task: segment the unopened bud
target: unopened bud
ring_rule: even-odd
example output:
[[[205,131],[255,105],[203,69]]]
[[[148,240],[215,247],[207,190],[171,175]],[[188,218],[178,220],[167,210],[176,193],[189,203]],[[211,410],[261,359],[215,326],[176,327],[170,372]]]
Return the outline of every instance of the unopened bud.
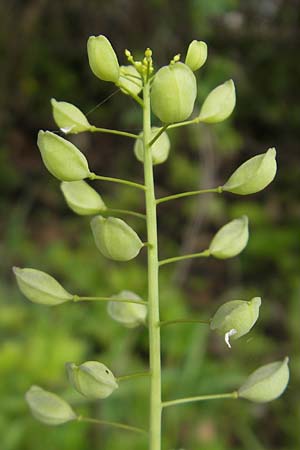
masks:
[[[162,122],[167,123],[179,122],[187,119],[191,114],[193,110],[197,92],[196,78],[190,68],[185,63],[177,62],[163,67],[155,74],[151,92],[151,100],[153,112]]]
[[[109,40],[103,35],[93,36],[89,37],[87,45],[89,64],[93,73],[100,79],[105,81],[109,81],[115,83],[119,80],[119,74],[120,70],[118,60],[115,52]]]
[[[277,169],[276,158],[276,152],[275,148],[270,148],[266,153],[255,156],[244,163],[239,167],[236,170],[231,176],[222,188],[225,191],[241,195],[246,195],[258,192],[262,190],[272,182],[276,174]]]
[[[253,372],[246,380],[238,390],[238,396],[254,402],[262,403],[271,401],[279,397],[286,389],[289,379],[288,356],[282,361],[277,361],[263,366]]]
[[[47,131],[39,131],[37,144],[41,153],[44,164],[51,174],[62,181],[72,181],[81,180],[90,176],[91,174],[89,170],[88,163],[85,157],[75,145],[54,133]]]
[[[25,393],[25,398],[33,416],[39,421],[45,424],[50,425],[59,425],[76,419],[77,417],[75,413],[69,404],[64,400],[55,394],[47,391],[37,386],[33,386]]]
[[[111,297],[113,300],[108,303],[107,310],[109,315],[116,321],[120,323],[129,328],[133,328],[145,323],[147,315],[147,309],[146,305],[142,304],[125,302],[115,301],[114,303],[113,299],[124,300],[142,301],[142,299],[136,294],[130,291],[123,290],[118,294]]]
[[[69,134],[75,134],[89,130],[91,126],[86,117],[79,108],[78,108],[73,104],[61,101],[59,102],[54,99],[51,99],[51,102],[54,120],[57,125],[64,133]]]
[[[212,91],[208,95],[203,104],[198,118],[200,122],[213,123],[221,122],[228,118],[231,114],[234,109],[236,100],[234,81],[230,80],[217,87]]]
[[[110,370],[103,364],[97,361],[88,361],[78,366],[73,363],[67,363],[66,368],[68,376],[70,382],[77,391],[89,399],[103,399],[108,397],[118,386],[116,379]]]
[[[211,255],[217,258],[221,259],[225,259],[233,257],[239,254],[246,247],[248,240],[249,236],[248,223],[248,216],[242,216],[241,218],[233,220],[222,227],[216,234],[213,238],[210,244],[209,249]]]
[[[61,183],[61,189],[63,193],[65,199],[69,207],[76,213],[80,215],[92,215],[97,214],[106,210],[106,206],[101,197],[96,190],[89,186],[89,184],[82,180],[78,181],[66,182],[65,181]]]
[[[143,246],[143,244],[135,231],[123,220],[113,217],[105,218],[99,215],[95,217],[91,220],[91,226],[96,245],[100,252],[107,258],[118,261],[127,261],[136,257]]]
[[[190,44],[188,48],[187,54],[185,60],[185,64],[187,64],[193,72],[199,69],[205,64],[207,57],[207,45],[205,42],[201,41],[193,40]]]
[[[120,77],[117,83],[123,93],[128,94],[128,90],[132,93],[136,95],[139,94],[142,89],[143,84],[142,81],[141,77],[139,73],[133,65],[129,65],[127,66],[121,66],[120,69]]]
[[[166,161],[168,157],[170,149],[170,141],[168,136],[166,132],[163,132],[151,147],[152,161],[154,165],[160,164]],[[135,141],[134,152],[136,157],[140,162],[144,162],[144,154],[143,137],[143,133],[139,133],[139,138]],[[160,129],[159,127],[152,127],[151,132],[151,136],[150,140],[153,139]]]
[[[46,273],[39,270],[28,268],[23,268],[23,269],[14,266],[13,271],[16,277],[16,280],[20,290],[26,298],[35,303],[47,305],[56,305],[73,300],[73,295],[68,292],[51,276]]]

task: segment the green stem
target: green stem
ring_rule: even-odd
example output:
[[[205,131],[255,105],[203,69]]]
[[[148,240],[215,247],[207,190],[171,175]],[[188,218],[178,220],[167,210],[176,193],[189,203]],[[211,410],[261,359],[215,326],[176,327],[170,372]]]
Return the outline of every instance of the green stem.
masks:
[[[144,106],[144,102],[143,101],[139,96],[135,94],[123,85],[121,86],[117,84],[118,87],[124,91],[136,101],[139,105],[143,107]]]
[[[90,297],[74,295],[73,297],[73,301],[75,302],[86,301],[101,301],[106,302],[110,301],[115,302],[126,303],[143,304],[147,305],[149,303],[148,302],[140,300],[125,299],[121,299],[110,297]]]
[[[210,400],[219,399],[229,398],[236,399],[238,398],[238,394],[236,390],[234,392],[222,394],[205,395],[192,397],[183,398],[164,402],[162,404],[163,408],[180,404],[190,403],[193,402]]]
[[[189,191],[168,196],[159,198],[156,200],[156,204],[158,204],[172,200],[179,198],[209,193],[222,193],[223,191],[221,186],[218,186],[220,187],[201,190]]]
[[[169,126],[169,128],[176,128],[180,127],[194,124],[198,124],[199,123],[198,116],[197,118],[186,121],[175,123]]]
[[[151,374],[151,372],[149,371],[145,371],[143,372],[139,372],[127,375],[117,377],[117,381],[121,381],[128,380],[140,377],[150,376]]]
[[[110,177],[102,176],[91,173],[89,177],[90,180],[100,180],[112,182],[120,184],[129,185],[127,186],[134,187],[140,189],[145,190],[145,186],[141,184],[137,183],[122,179]]]
[[[171,263],[183,260],[189,259],[202,257],[206,257],[210,256],[210,252],[208,249],[203,251],[202,252],[190,254],[174,257],[169,258],[159,261],[159,266],[162,266]]]
[[[159,322],[159,326],[161,327],[174,324],[182,324],[191,323],[208,324],[208,325],[210,324],[210,320],[191,319],[176,319],[174,320],[168,320]]]
[[[161,393],[161,360],[160,337],[160,328],[156,325],[160,322],[159,313],[159,283],[158,274],[159,270],[158,257],[158,248],[157,227],[156,204],[154,185],[152,158],[151,150],[148,144],[151,139],[151,118],[150,95],[150,84],[148,80],[144,85],[143,92],[144,103],[143,118],[143,135],[144,157],[144,172],[146,191],[145,195],[146,205],[147,225],[148,241],[150,245],[148,248],[148,296],[149,304],[148,308],[149,346],[149,353],[151,377],[150,378],[150,424],[149,428],[150,436],[150,441],[149,448],[152,450],[161,450],[161,414],[162,410]]]
[[[77,421],[82,422],[86,422],[95,424],[100,425],[106,425],[121,429],[128,430],[126,431],[131,431],[145,434],[147,431],[141,428],[135,427],[120,423],[96,419],[87,417],[79,416],[78,415],[77,420]]]
[[[103,212],[114,213],[120,214],[131,215],[137,217],[138,217],[145,220],[146,219],[146,215],[144,214],[129,210],[119,209],[112,208],[108,208]]]
[[[95,126],[91,126],[89,129],[89,131],[94,132],[98,132],[117,135],[128,137],[135,139],[139,138],[138,137],[138,135],[128,132],[118,130],[101,128]]]
[[[161,128],[160,129],[150,142],[148,144],[150,148],[157,140],[161,135],[169,126],[169,124],[166,124]]]

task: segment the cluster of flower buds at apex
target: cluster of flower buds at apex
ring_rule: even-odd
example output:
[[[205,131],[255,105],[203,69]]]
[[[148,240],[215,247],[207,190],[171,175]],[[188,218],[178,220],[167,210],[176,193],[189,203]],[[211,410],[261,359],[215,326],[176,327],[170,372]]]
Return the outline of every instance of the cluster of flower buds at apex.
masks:
[[[74,363],[67,363],[66,366],[67,374],[70,382],[77,391],[89,399],[102,399],[106,398],[112,394],[112,392],[118,388],[117,382],[111,371],[103,364],[97,361],[88,361],[78,366]]]
[[[175,62],[161,68],[155,75],[151,91],[151,101],[153,112],[163,123],[172,123],[186,120],[192,113],[197,93],[197,88],[196,79],[191,69],[186,64],[179,62]]]
[[[42,271],[30,268],[20,268],[14,267],[13,271],[16,277],[16,280],[20,290],[26,298],[35,303],[47,305],[56,305],[73,300],[73,295],[66,291],[53,277]]]
[[[235,88],[233,80],[229,80],[222,84],[209,93],[202,106],[198,119],[200,122],[211,123],[215,123],[222,122],[230,116],[233,111],[235,106],[236,100]]]
[[[87,45],[88,58],[90,67],[95,76],[104,81],[109,81],[114,83],[118,82],[120,74],[120,69],[117,57],[115,52],[109,40],[103,35],[93,36],[89,37]]]
[[[188,65],[193,72],[196,71],[202,67],[205,63],[207,59],[207,54],[208,52],[206,43],[202,41],[193,40],[189,45],[185,60],[185,64]]]
[[[25,393],[25,398],[33,416],[39,421],[47,425],[59,425],[76,419],[77,417],[75,413],[69,404],[64,400],[55,394],[51,392],[45,390],[38,386],[33,386]]]
[[[75,145],[54,133],[47,131],[46,132],[41,130],[38,134],[38,139],[37,144],[41,153],[42,159],[46,167],[51,174],[62,181],[74,181],[81,180],[90,176],[92,174],[89,170],[88,163],[85,157]]]
[[[118,261],[127,261],[136,257],[143,246],[143,244],[136,232],[123,220],[113,217],[105,218],[99,215],[91,219],[91,227],[95,242],[97,247],[102,254],[104,256],[110,259]]]
[[[163,132],[154,143],[151,147],[152,161],[154,165],[161,164],[167,160],[169,154],[170,148],[170,141],[168,136],[166,132]],[[138,139],[136,141],[134,147],[134,153],[136,157],[140,162],[144,162],[144,154],[143,137],[143,133],[141,132]],[[160,129],[159,127],[152,127],[151,132],[151,136],[150,140],[153,139]]]
[[[67,102],[61,101],[56,101],[55,99],[51,99],[51,101],[53,116],[55,122],[62,132],[66,134],[75,134],[90,130],[91,126],[86,117],[79,108],[72,104]]]
[[[276,174],[277,169],[276,158],[276,152],[275,148],[269,148],[266,153],[255,156],[248,160],[239,167],[236,170],[231,176],[222,188],[224,190],[235,194],[244,195],[252,194],[262,190],[272,182]]]
[[[107,310],[112,319],[122,324],[128,328],[134,328],[140,325],[145,323],[147,315],[147,309],[146,305],[142,304],[132,303],[127,302],[113,301],[113,299],[122,300],[127,300],[142,301],[141,297],[134,293],[130,291],[125,290],[112,297],[112,301],[109,302],[107,306]]]
[[[261,303],[261,297],[256,297],[249,301],[235,300],[227,302],[219,307],[212,319],[210,324],[210,328],[225,336],[225,341],[229,348],[231,348],[230,341],[231,336],[234,340],[248,333],[257,321],[259,314],[259,310]]]
[[[225,225],[216,233],[211,242],[209,247],[209,251],[211,255],[217,258],[221,259],[225,259],[233,257],[237,255],[244,250],[247,244],[249,237],[248,221],[248,217],[245,215],[237,219],[231,221]]]
[[[106,210],[107,208],[101,197],[96,190],[95,190],[87,183],[83,179],[78,181],[67,182],[63,181],[61,184],[61,189],[65,199],[67,203],[71,210],[80,215],[93,215],[98,214]]]
[[[129,92],[134,94],[137,95],[141,92],[143,85],[142,79],[140,74],[139,73],[133,65],[130,65],[126,66],[120,66],[120,77],[117,83],[116,83],[124,94],[129,94]]]
[[[238,396],[254,402],[263,403],[274,400],[280,396],[285,390],[288,384],[289,378],[289,369],[288,364],[289,360],[287,356],[283,361],[277,361],[263,366],[254,371],[245,381],[238,390]]]

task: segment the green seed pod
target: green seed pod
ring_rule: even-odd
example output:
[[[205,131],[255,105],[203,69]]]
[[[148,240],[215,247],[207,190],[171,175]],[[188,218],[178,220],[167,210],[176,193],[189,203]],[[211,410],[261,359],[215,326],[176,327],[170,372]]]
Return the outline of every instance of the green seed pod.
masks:
[[[233,257],[237,255],[246,247],[248,240],[249,236],[248,223],[248,216],[242,216],[241,218],[233,220],[222,227],[216,234],[212,240],[209,247],[210,254],[215,257],[221,259],[225,259]]]
[[[50,425],[59,425],[76,419],[77,417],[75,413],[69,404],[64,400],[55,394],[47,391],[43,389],[38,386],[33,386],[25,393],[25,398],[33,416],[39,421],[45,424]]]
[[[46,273],[39,270],[28,268],[22,268],[13,267],[13,271],[16,277],[16,280],[19,288],[26,298],[35,303],[47,305],[56,305],[73,300],[73,295],[68,292],[51,276]]]
[[[115,83],[119,80],[120,68],[116,54],[109,40],[103,35],[98,36],[93,36],[89,37],[87,45],[88,56],[89,62],[90,67],[95,76],[104,81],[109,81]]]
[[[48,131],[39,131],[37,144],[41,153],[44,164],[51,174],[62,181],[74,181],[81,180],[90,176],[91,174],[89,170],[88,163],[85,157],[72,143],[53,133]]]
[[[59,101],[59,102],[54,99],[51,99],[51,102],[54,120],[58,127],[65,133],[74,134],[89,130],[91,126],[86,117],[77,107],[70,103]]]
[[[69,207],[76,213],[80,215],[94,215],[106,210],[107,208],[98,192],[93,189],[89,184],[82,180],[78,181],[66,182],[65,181],[61,183],[61,189],[65,199]]]
[[[184,121],[192,114],[197,93],[196,79],[192,71],[187,65],[180,62],[178,62],[162,67],[156,74],[152,85],[151,96],[151,100],[153,112],[162,122],[169,123]]]
[[[136,95],[140,93],[142,89],[143,85],[143,83],[141,77],[139,73],[133,65],[130,65],[126,66],[120,66],[120,77],[118,83],[116,83],[120,88],[123,93],[128,94],[127,89],[131,92]]]
[[[69,380],[73,387],[80,393],[89,399],[103,399],[108,397],[118,386],[116,379],[110,370],[102,363],[95,361],[88,361],[78,366],[73,363],[67,363],[66,368]]]
[[[166,132],[163,132],[151,147],[152,159],[153,164],[156,165],[160,164],[166,161],[168,157],[170,149],[170,141],[168,136]],[[138,138],[135,142],[134,149],[134,153],[136,157],[140,162],[144,162],[143,134],[141,131]],[[160,128],[158,127],[152,127],[151,132],[151,139],[153,139],[155,135],[159,132]]]
[[[214,123],[221,122],[228,118],[231,114],[234,109],[236,101],[235,87],[233,80],[229,80],[221,85],[217,87],[209,93],[202,106],[199,117],[199,121],[209,123]]]
[[[238,396],[254,402],[262,403],[271,401],[279,397],[283,393],[287,386],[289,379],[288,356],[282,361],[277,361],[263,366],[253,372],[246,380],[238,390]]]
[[[239,167],[236,170],[231,176],[222,188],[225,191],[241,195],[246,195],[258,192],[262,190],[272,182],[276,174],[277,169],[276,158],[276,152],[275,148],[270,148],[266,153],[258,155],[248,160]]]
[[[127,261],[136,257],[143,246],[143,244],[137,234],[127,223],[120,219],[113,217],[105,218],[99,215],[95,217],[91,220],[91,226],[96,245],[100,252],[107,258],[118,261]]]
[[[193,72],[199,69],[205,64],[207,57],[207,45],[205,42],[201,41],[193,40],[189,45],[185,60],[185,64],[188,65]]]
[[[227,302],[219,308],[211,320],[210,327],[212,330],[216,330],[220,333],[224,335],[226,344],[231,348],[229,340],[230,337],[235,340],[249,332],[256,322],[259,315],[259,310],[261,303],[261,297],[256,297],[249,301],[235,300]]]
[[[133,303],[125,302],[124,303],[112,301],[108,303],[107,308],[108,314],[116,321],[122,324],[128,328],[133,328],[145,323],[147,315],[147,309],[146,305],[142,304]],[[133,292],[124,290],[118,294],[111,297],[112,299],[142,301],[140,297]]]

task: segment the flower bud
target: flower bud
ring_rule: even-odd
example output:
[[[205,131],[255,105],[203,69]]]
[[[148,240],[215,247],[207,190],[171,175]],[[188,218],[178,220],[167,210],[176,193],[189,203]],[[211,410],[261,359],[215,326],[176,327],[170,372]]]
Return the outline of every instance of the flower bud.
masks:
[[[96,245],[100,252],[107,258],[118,261],[127,261],[136,257],[143,246],[143,244],[137,234],[127,223],[120,219],[113,217],[105,218],[99,215],[95,217],[91,220],[91,226]]]
[[[39,421],[45,424],[50,425],[59,425],[76,419],[77,417],[75,413],[69,404],[64,400],[55,394],[47,391],[43,389],[38,386],[33,386],[25,393],[25,398],[33,416]]]
[[[287,386],[289,379],[288,356],[282,361],[277,361],[263,366],[253,372],[246,380],[238,390],[238,396],[254,402],[262,403],[271,401],[279,397],[283,393]]]
[[[179,122],[187,119],[191,114],[193,110],[197,92],[196,78],[191,70],[187,65],[180,62],[178,62],[162,67],[156,74],[152,85],[151,96],[151,100],[153,112],[162,122],[168,123]]]
[[[103,35],[98,36],[93,36],[89,37],[87,45],[89,64],[92,71],[98,78],[104,81],[109,81],[114,83],[118,82],[120,70],[118,60],[115,52],[109,40]]]
[[[151,147],[152,161],[154,165],[160,164],[166,161],[168,157],[170,148],[170,141],[168,136],[166,132],[163,132]],[[140,133],[138,138],[135,142],[134,148],[134,152],[136,157],[140,162],[144,162],[143,134],[144,133]],[[151,132],[151,136],[150,140],[153,139],[160,129],[159,127],[152,127]]]
[[[230,337],[235,340],[249,332],[256,322],[259,315],[259,310],[261,303],[261,297],[256,297],[249,301],[235,300],[227,302],[219,308],[213,317],[210,324],[210,328],[219,332],[224,335],[226,344],[231,348],[229,340]]]
[[[108,397],[118,386],[116,379],[110,370],[102,363],[95,361],[88,361],[78,366],[73,363],[67,363],[66,368],[69,380],[73,387],[80,393],[89,399],[103,399]]]
[[[89,186],[89,184],[82,180],[77,181],[67,182],[61,182],[61,189],[63,193],[65,199],[69,207],[76,213],[80,215],[93,215],[106,210],[107,209],[101,197],[96,190]]]
[[[237,168],[222,188],[224,190],[235,194],[244,195],[255,193],[260,191],[270,184],[273,180],[276,174],[277,169],[276,158],[276,152],[275,148],[270,148],[266,153],[255,156],[247,161]]]
[[[13,267],[13,271],[16,277],[16,280],[20,290],[26,298],[35,303],[47,305],[56,305],[73,300],[73,295],[68,292],[51,276],[46,273],[39,270],[28,268],[23,268]]]
[[[127,89],[131,92],[136,95],[139,94],[142,89],[143,84],[142,81],[141,77],[139,73],[133,65],[130,65],[126,66],[120,66],[120,76],[119,80],[117,84],[120,88],[123,93],[128,94]]]
[[[86,117],[81,110],[74,105],[73,104],[61,101],[56,101],[55,99],[51,99],[51,102],[54,120],[58,127],[65,133],[69,133],[74,134],[89,130],[91,126]]]
[[[125,303],[112,301],[108,303],[107,308],[108,314],[116,321],[122,324],[128,328],[133,328],[145,323],[147,315],[147,309],[146,305],[134,303],[124,302]],[[124,290],[118,294],[111,297],[112,299],[142,301],[140,297],[133,292]]]
[[[214,123],[221,122],[228,118],[231,114],[235,106],[236,99],[235,88],[233,80],[229,80],[221,85],[217,87],[209,93],[202,106],[199,117],[199,121],[209,123]]]
[[[210,254],[215,257],[221,259],[225,259],[233,257],[237,255],[246,247],[248,240],[249,236],[248,223],[248,217],[245,215],[238,219],[235,219],[223,226],[216,234],[212,240],[209,247]]]
[[[62,181],[74,181],[83,179],[91,175],[86,158],[72,143],[53,133],[48,131],[39,131],[37,144],[41,153],[44,164],[51,174]]]
[[[201,41],[193,40],[189,45],[185,60],[185,64],[188,65],[193,72],[199,69],[205,64],[207,57],[207,45],[205,42]]]

